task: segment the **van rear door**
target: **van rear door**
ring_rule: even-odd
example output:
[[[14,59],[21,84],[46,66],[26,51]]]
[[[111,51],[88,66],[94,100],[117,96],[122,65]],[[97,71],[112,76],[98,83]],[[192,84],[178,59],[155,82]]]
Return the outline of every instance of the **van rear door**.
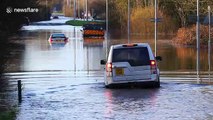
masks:
[[[149,54],[148,49],[147,47],[123,47],[125,48],[114,49],[113,52],[112,62],[113,70],[113,80],[116,81],[134,81],[132,82],[139,80],[146,80],[151,78],[150,63],[150,58]]]

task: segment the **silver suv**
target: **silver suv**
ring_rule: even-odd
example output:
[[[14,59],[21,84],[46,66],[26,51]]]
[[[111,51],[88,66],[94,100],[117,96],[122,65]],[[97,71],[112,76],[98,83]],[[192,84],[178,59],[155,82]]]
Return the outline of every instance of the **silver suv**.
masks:
[[[159,56],[155,58],[149,45],[150,44],[144,43],[138,43],[134,44],[126,44],[112,45],[109,52],[108,58],[107,62],[106,60],[101,60],[101,65],[106,65],[105,68],[104,76],[105,80],[105,86],[108,87],[113,86],[111,85],[130,83],[142,83],[142,84],[146,82],[152,83],[154,87],[160,87],[160,80],[159,78],[160,74],[158,66],[156,61],[161,61],[161,57]]]

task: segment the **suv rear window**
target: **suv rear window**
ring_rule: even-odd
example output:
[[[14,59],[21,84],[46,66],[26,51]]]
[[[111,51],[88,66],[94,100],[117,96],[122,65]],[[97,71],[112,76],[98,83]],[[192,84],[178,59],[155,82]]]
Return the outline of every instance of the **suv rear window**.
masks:
[[[132,66],[139,66],[150,65],[150,59],[147,47],[139,47],[137,48],[128,48],[114,49],[113,51],[113,55],[112,62],[130,62],[128,63]]]
[[[52,38],[65,38],[65,35],[63,34],[52,34]]]

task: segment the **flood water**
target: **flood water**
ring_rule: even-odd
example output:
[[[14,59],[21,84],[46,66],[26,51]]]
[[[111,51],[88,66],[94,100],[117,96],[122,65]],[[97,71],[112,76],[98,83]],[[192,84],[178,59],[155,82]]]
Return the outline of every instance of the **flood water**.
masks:
[[[22,50],[19,50],[22,55],[21,58],[13,58],[12,61],[10,59],[6,71],[23,71],[46,70],[100,70],[102,65],[98,64],[101,59],[105,59],[106,44],[106,40],[102,39],[86,38],[82,38],[82,32],[80,31],[81,27],[59,26],[57,30],[55,26],[53,28],[46,26],[44,27],[36,26],[38,27],[33,26],[30,30],[25,30],[20,32],[19,37],[19,41],[26,47]],[[196,46],[176,46],[172,44],[172,40],[165,39],[165,40],[160,39],[157,43],[157,55],[163,57],[163,61],[159,62],[158,64],[161,71],[169,71],[178,72],[183,71],[191,72],[196,71],[196,62],[197,55]],[[58,44],[50,45],[47,40],[50,34],[56,32],[60,32],[64,33],[68,36],[70,41],[66,44]],[[208,62],[208,47],[202,47],[200,53],[200,71],[208,71],[209,67]],[[150,38],[146,39],[141,39],[136,36],[132,36],[130,42],[132,43],[145,42],[150,44],[154,53],[154,40]],[[109,38],[109,44],[114,44],[127,43],[127,39],[117,39]],[[213,61],[213,52],[211,52],[211,61]],[[211,64],[211,69],[213,69],[213,64]],[[15,62],[14,59],[19,59]],[[16,51],[11,51],[17,53],[17,49]],[[46,27],[49,29],[44,29]],[[30,27],[27,28],[30,29]]]
[[[10,51],[11,57],[9,57],[5,66],[5,72],[3,75],[9,86],[8,90],[9,96],[9,101],[17,102],[17,96],[16,91],[11,90],[16,87],[17,80],[22,80],[23,86],[23,101],[18,106],[17,120],[80,120],[84,119],[89,120],[93,119],[98,120],[106,119],[111,120],[157,120],[161,119],[166,120],[213,120],[213,106],[212,102],[213,96],[213,85],[194,84],[193,81],[196,81],[196,76],[186,73],[196,71],[196,49],[193,47],[186,47],[174,46],[167,40],[159,40],[158,45],[158,55],[163,56],[163,61],[159,65],[161,72],[169,73],[161,75],[161,86],[159,89],[145,88],[105,89],[103,82],[103,66],[100,65],[100,60],[105,58],[106,44],[106,40],[100,39],[82,38],[81,27],[75,27],[66,25],[52,26],[43,26],[33,25],[24,27],[18,36],[15,42],[24,46]],[[62,32],[68,36],[70,41],[66,44],[49,44],[47,40],[51,33]],[[207,53],[207,49],[201,49],[201,71],[208,71]],[[146,42],[150,43],[153,49],[154,44],[152,39],[139,39],[133,38],[130,42]],[[125,43],[125,39],[116,39],[110,38],[110,44]],[[175,74],[172,73],[184,73],[183,75]],[[203,76],[206,80],[208,76]]]

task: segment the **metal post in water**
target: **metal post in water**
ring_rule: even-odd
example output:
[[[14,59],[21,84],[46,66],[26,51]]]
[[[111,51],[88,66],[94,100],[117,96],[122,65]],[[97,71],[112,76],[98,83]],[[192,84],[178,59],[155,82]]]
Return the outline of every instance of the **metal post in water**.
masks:
[[[157,21],[158,23],[157,16],[157,0],[155,0],[155,56],[157,56]]]
[[[21,80],[18,80],[18,102],[21,103],[22,101],[22,87]]]
[[[208,58],[209,72],[209,83],[211,79],[211,8],[209,5],[208,7],[209,21],[209,35],[208,48]]]
[[[130,43],[130,0],[128,0],[128,43]]]
[[[85,0],[83,0],[83,4],[82,2],[83,6],[82,4],[83,8],[83,16],[82,17],[84,21],[85,19],[84,20],[85,10]]]
[[[86,21],[88,21],[88,0],[86,0]]]
[[[200,80],[200,27],[199,23],[200,25],[199,21],[200,23],[199,14],[199,0],[197,0],[197,23],[196,34],[197,38],[196,36],[197,40],[197,63],[196,67],[197,71],[197,81],[199,84]]]
[[[45,4],[46,8],[46,19],[48,19],[48,9],[47,11],[48,7],[47,9],[48,3],[48,1],[46,0]]]
[[[106,0],[106,60],[108,56],[108,30],[109,24],[108,23],[109,19],[108,10],[108,0]]]
[[[76,18],[76,0],[74,0],[74,11],[73,9],[74,21]]]
[[[80,0],[78,0],[78,18],[82,18],[79,16],[81,16],[80,11]]]
[[[89,73],[89,50],[87,45],[86,49],[87,47],[87,73]]]
[[[76,69],[76,63],[77,65],[76,56],[77,50],[75,49],[77,49],[76,45],[77,41],[76,38],[77,40],[77,35],[75,27],[74,28],[74,68],[75,74],[77,70]]]

